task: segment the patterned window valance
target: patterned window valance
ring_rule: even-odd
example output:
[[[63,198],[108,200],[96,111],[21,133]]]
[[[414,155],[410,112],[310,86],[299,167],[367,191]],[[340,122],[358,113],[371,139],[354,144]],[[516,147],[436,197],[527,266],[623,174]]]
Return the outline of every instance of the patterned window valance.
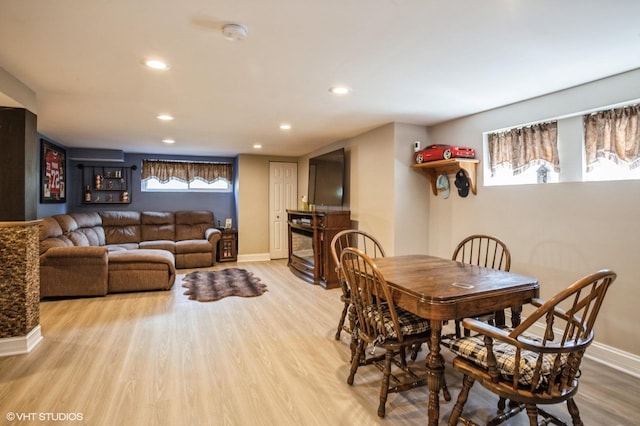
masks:
[[[146,180],[151,178],[155,178],[162,183],[166,183],[173,179],[184,182],[190,183],[196,179],[200,179],[210,184],[219,179],[224,179],[229,182],[232,182],[232,163],[199,162],[181,161],[149,160],[142,160],[142,166],[141,179]]]
[[[531,166],[545,164],[550,166],[556,172],[560,171],[557,143],[557,122],[554,121],[488,134],[488,147],[492,177],[499,167],[510,167],[514,175],[520,174]]]
[[[639,123],[640,105],[635,105],[598,112],[584,116],[586,165],[587,171],[591,171],[600,158],[606,158],[620,165],[625,165],[631,169],[637,168],[640,164],[640,128]]]

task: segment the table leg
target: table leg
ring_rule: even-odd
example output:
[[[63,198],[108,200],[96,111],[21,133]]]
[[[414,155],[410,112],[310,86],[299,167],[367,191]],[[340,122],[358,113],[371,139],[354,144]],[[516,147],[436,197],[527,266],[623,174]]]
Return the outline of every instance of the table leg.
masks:
[[[428,418],[428,424],[431,426],[437,426],[439,421],[439,391],[446,387],[444,375],[444,359],[440,353],[442,322],[438,320],[430,320],[431,330],[430,351],[426,358],[427,378],[427,383],[429,391]]]
[[[512,306],[511,309],[511,313],[512,313],[511,317],[512,327],[515,328],[520,324],[521,320],[521,315],[523,308],[522,304],[517,306]]]

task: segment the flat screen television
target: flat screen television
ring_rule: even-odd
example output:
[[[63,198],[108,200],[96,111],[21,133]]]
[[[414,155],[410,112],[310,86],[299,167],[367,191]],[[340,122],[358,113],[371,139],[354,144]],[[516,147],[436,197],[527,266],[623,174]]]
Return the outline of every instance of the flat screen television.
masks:
[[[308,201],[310,205],[314,205],[318,208],[327,207],[342,207],[344,195],[345,165],[345,154],[344,147],[312,158],[309,161]]]

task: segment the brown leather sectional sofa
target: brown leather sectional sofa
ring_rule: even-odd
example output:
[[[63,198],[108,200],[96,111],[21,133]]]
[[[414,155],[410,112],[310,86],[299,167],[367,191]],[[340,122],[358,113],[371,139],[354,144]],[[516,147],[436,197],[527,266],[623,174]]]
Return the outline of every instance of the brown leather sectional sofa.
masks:
[[[173,286],[177,268],[195,268],[215,265],[217,244],[222,234],[214,226],[213,212],[207,211],[150,212],[122,211],[97,212],[61,214],[43,219],[40,226],[40,286],[41,298],[71,296],[103,296],[108,293],[149,290],[168,290]]]

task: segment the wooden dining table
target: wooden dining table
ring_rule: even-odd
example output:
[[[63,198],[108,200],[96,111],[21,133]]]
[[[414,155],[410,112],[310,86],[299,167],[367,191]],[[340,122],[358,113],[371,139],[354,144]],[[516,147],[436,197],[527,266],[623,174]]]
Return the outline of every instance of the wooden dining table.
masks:
[[[445,387],[444,374],[444,359],[440,351],[443,321],[460,319],[511,308],[512,312],[511,320],[514,326],[519,323],[522,306],[539,295],[539,284],[537,279],[519,274],[486,268],[427,255],[403,255],[377,258],[373,260],[390,287],[395,305],[422,317],[430,320],[432,330],[429,353],[426,358],[427,382],[429,392],[428,415],[428,425],[437,426],[439,419],[439,391]]]

